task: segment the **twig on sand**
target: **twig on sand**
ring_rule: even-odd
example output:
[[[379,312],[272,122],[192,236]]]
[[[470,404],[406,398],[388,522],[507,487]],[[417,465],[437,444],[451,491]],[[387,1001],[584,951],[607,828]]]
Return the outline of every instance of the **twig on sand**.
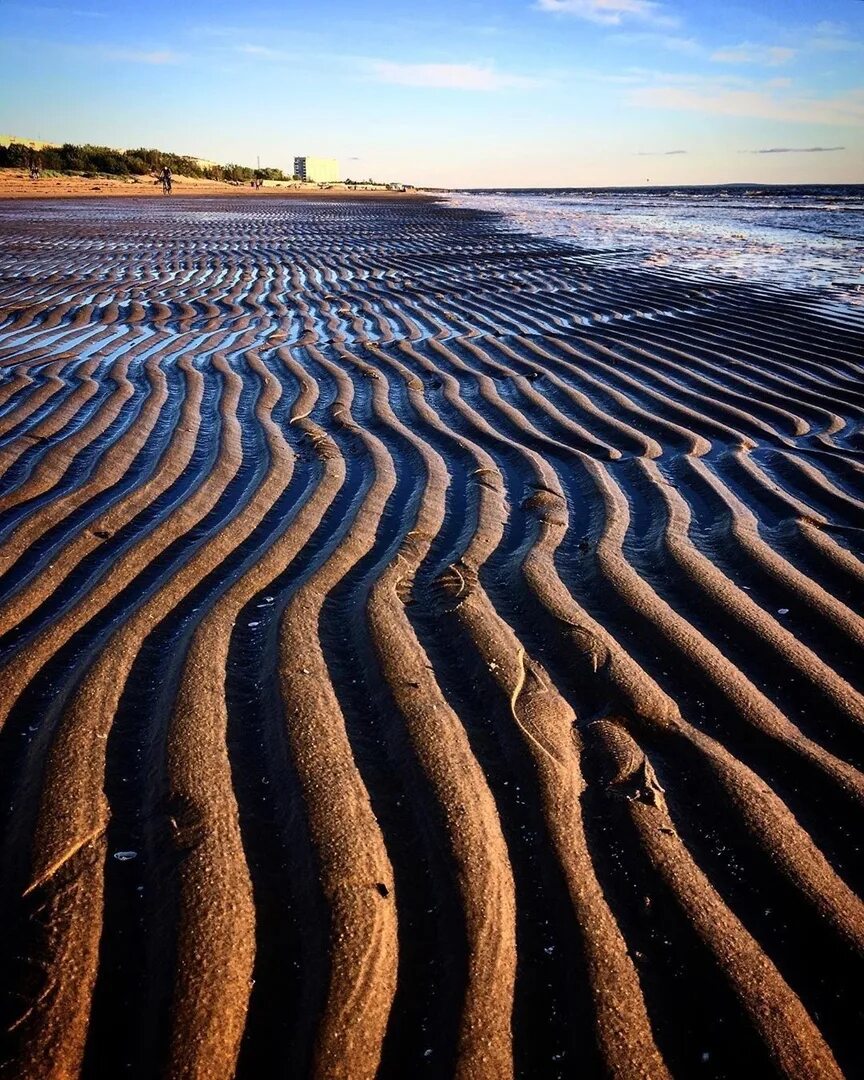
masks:
[[[524,660],[525,654],[524,647],[520,646],[517,655],[517,660],[519,667],[516,684],[511,695],[510,705],[512,714],[517,723],[521,725],[516,710],[516,703],[526,680],[526,672]]]
[[[517,660],[519,667],[516,683],[511,695],[510,701],[511,713],[518,727],[531,742],[547,757],[551,760],[556,767],[561,768],[562,764],[550,750],[526,727],[517,714],[516,706],[520,695],[525,685],[527,673],[524,647],[520,645],[517,654]],[[547,690],[546,686],[539,677],[534,673],[543,690]]]
[[[87,845],[104,834],[106,826],[103,822],[90,832],[76,841],[64,852],[40,875],[28,885],[21,895],[25,897],[32,893],[57,874],[60,869],[75,855]]]
[[[452,564],[450,569],[452,569],[459,579],[460,585],[459,590],[455,595],[454,599],[458,599],[464,591],[466,587],[465,579],[455,564]]]

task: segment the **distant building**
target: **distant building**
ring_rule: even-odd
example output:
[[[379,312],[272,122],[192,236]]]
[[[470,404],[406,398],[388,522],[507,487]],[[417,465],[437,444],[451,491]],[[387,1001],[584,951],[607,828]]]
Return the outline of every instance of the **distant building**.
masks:
[[[339,182],[339,164],[336,159],[301,156],[294,159],[294,174],[304,181],[317,182]]]
[[[25,146],[33,150],[39,150],[47,148],[57,148],[60,144],[31,139],[15,135],[0,135],[0,146],[7,147],[13,144]]]

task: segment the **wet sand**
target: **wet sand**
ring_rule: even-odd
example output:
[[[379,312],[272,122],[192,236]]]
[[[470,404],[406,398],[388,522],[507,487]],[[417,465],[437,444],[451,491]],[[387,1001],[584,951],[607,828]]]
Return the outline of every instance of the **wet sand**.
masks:
[[[0,767],[3,1077],[526,1077],[853,1076],[860,1065],[864,782],[862,322],[772,289],[615,264],[615,258],[496,228],[493,216],[418,200],[0,201]]]

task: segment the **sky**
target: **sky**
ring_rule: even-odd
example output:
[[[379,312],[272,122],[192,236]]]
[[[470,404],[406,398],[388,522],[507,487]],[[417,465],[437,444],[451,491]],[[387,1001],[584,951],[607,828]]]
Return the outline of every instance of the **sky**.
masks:
[[[278,166],[292,172],[293,155],[336,156],[343,176],[447,187],[519,187],[653,184],[864,182],[864,0],[753,0],[727,3],[705,0],[331,0],[238,3],[234,0],[56,0],[47,4],[0,0],[0,133],[59,142],[93,143],[125,148],[148,146],[225,162]]]

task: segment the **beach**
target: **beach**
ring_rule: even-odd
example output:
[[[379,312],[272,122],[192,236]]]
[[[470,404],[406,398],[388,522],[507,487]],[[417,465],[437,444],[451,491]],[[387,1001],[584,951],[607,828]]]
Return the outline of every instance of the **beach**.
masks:
[[[55,174],[47,173],[34,180],[25,169],[2,168],[0,172],[0,199],[37,199],[122,197],[127,198],[165,198],[160,178],[153,176],[126,176]],[[325,184],[296,181],[263,181],[262,187],[256,189],[249,183],[222,181],[178,175],[172,179],[172,197],[223,197],[268,196],[316,198],[393,197],[410,198],[415,193],[390,190],[384,185],[336,182]]]
[[[860,1067],[864,938],[864,673],[862,452],[864,326],[858,309],[830,305],[817,293],[654,261],[518,228],[486,210],[396,194],[308,198],[247,190],[127,200],[128,190],[49,190],[47,178],[32,185],[68,199],[0,199],[0,886],[4,1077],[399,1077],[852,1077]]]

